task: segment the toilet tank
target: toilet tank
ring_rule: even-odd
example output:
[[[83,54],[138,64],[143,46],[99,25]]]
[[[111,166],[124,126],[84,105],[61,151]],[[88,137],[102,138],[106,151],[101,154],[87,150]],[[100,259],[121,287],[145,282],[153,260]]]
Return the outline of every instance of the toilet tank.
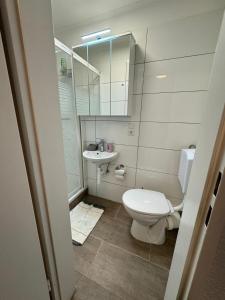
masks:
[[[181,185],[182,191],[184,193],[186,193],[190,175],[191,169],[195,154],[195,150],[197,149],[182,149],[181,152],[179,168],[178,174],[178,178]]]

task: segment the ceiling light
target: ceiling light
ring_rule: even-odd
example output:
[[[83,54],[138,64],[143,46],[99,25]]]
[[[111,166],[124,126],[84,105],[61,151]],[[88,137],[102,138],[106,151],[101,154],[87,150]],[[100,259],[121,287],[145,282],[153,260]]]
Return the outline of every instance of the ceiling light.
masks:
[[[161,75],[156,75],[156,78],[159,79],[163,79],[167,77],[167,75],[165,74],[159,74]]]
[[[102,34],[103,35],[104,35],[111,32],[111,29],[107,29],[103,30],[96,32],[85,35],[81,37],[83,40],[84,40],[95,37],[100,38]]]

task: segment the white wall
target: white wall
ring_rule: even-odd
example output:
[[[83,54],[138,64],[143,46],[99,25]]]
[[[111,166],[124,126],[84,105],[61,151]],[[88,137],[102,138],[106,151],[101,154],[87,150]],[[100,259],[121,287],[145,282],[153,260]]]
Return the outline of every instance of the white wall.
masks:
[[[172,263],[168,280],[165,299],[170,300],[176,299],[185,262],[188,252],[196,220],[197,220],[198,211],[202,196],[203,191],[216,138],[225,102],[224,76],[225,64],[224,54],[225,48],[225,21],[224,19],[216,50],[215,59],[213,66],[211,80],[210,78],[209,94],[205,106],[205,111],[201,128],[199,143],[199,147],[196,153],[196,158],[193,165],[188,190],[185,197],[184,206],[182,217]],[[189,298],[187,297],[181,298],[183,299]]]
[[[157,13],[151,21],[146,17],[138,20],[134,19],[132,29],[132,15],[110,19],[108,24],[114,33],[132,30],[137,42],[134,88],[134,105],[133,116],[129,118],[96,117],[82,119],[83,139],[86,144],[94,141],[98,138],[103,138],[115,144],[115,150],[119,152],[120,156],[116,162],[125,164],[127,168],[126,179],[122,182],[115,179],[112,172],[115,165],[111,165],[111,172],[103,177],[101,185],[96,185],[96,166],[88,162],[87,173],[89,193],[120,202],[123,192],[130,188],[141,187],[162,191],[175,205],[183,198],[177,177],[180,149],[187,147],[191,144],[197,144],[199,124],[201,123],[202,113],[207,93],[209,76],[222,15],[222,10],[214,11],[192,16],[187,16],[199,11],[197,6],[186,8],[187,2],[180,6],[177,4],[175,15],[175,8],[168,8],[166,3],[159,8],[155,3],[149,14],[153,18],[152,12]],[[73,45],[80,43],[78,38],[82,32],[88,32],[86,28],[80,28],[76,31],[70,31],[60,34],[59,38],[68,44]],[[154,76],[165,73],[168,77],[164,79],[158,79]],[[100,24],[94,24],[91,31],[100,28]],[[133,136],[127,135],[130,128],[135,132]]]

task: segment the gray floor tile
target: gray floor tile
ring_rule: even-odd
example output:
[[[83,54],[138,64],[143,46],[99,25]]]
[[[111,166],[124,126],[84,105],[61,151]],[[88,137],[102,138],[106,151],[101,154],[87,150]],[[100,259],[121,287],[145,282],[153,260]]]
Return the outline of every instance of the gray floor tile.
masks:
[[[96,204],[104,207],[104,213],[103,217],[109,217],[114,218],[117,213],[120,207],[120,204],[112,201],[101,198],[100,198],[93,196],[88,195],[85,199],[84,201],[87,203],[92,204]]]
[[[80,273],[84,275],[86,275],[87,272],[96,255],[97,252],[101,244],[101,242],[100,240],[93,237],[94,236],[89,236],[88,238],[82,246],[74,246],[73,244],[74,256],[74,269]]]
[[[88,277],[92,280],[96,282],[107,290],[110,290],[118,296],[125,300],[140,300],[163,299],[168,273],[169,272],[142,259],[123,250],[104,242],[98,252],[88,272]]]
[[[123,222],[118,219],[105,218],[101,218],[92,232],[92,235],[116,246],[124,249],[132,253],[142,257],[146,259],[149,259],[149,251],[150,247],[149,244],[141,242],[138,241],[133,238],[130,233],[130,226],[132,225]]]
[[[76,292],[72,300],[123,300],[111,292],[107,290],[93,281],[83,276],[76,287]]]
[[[156,264],[169,270],[172,260],[174,250],[175,242],[169,239],[167,239],[164,245],[150,245],[150,261],[155,264]]]
[[[121,221],[126,223],[130,225],[131,227],[132,219],[128,214],[122,205],[121,205],[117,214],[115,218],[120,220]]]

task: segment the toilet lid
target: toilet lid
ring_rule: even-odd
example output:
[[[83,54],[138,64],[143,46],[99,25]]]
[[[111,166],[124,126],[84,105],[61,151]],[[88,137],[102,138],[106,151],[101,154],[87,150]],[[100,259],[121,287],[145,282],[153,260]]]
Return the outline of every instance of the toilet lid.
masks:
[[[160,215],[168,215],[171,211],[171,206],[169,202],[166,198],[164,194],[159,192],[149,190],[139,189],[131,189],[133,190],[129,190],[123,194],[123,202],[125,206],[126,206],[130,209],[143,214]]]

